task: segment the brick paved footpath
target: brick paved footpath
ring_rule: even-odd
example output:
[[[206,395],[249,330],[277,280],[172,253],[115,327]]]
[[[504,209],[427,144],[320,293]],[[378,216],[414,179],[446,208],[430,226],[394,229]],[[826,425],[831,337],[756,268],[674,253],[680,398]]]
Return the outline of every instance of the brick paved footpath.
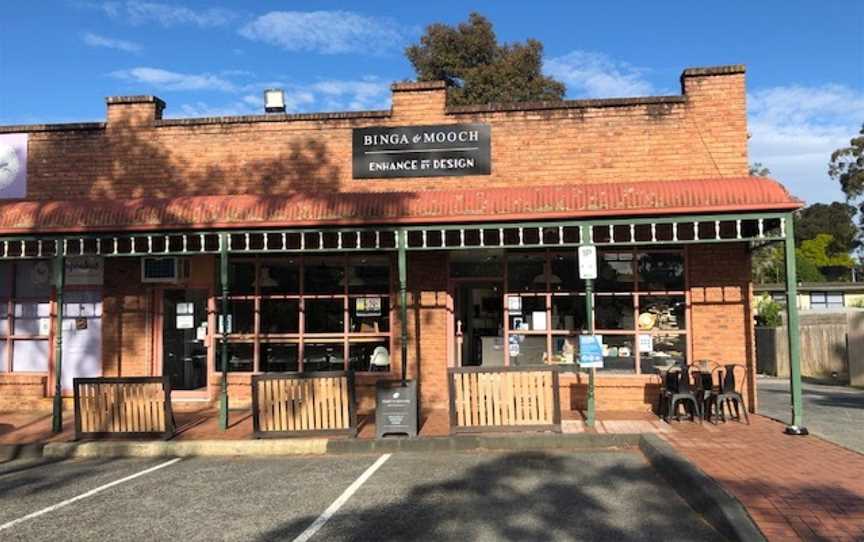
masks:
[[[740,500],[769,540],[813,540],[864,541],[864,456],[815,437],[794,437],[783,434],[783,424],[752,414],[750,426],[733,422],[715,426],[708,424],[672,423],[674,430],[662,432],[662,436],[707,474],[719,482]]]

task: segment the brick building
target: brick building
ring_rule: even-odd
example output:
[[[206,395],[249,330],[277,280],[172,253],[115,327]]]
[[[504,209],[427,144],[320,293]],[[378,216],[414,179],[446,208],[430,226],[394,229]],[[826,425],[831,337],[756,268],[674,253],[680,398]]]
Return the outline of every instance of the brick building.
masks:
[[[74,376],[170,375],[176,400],[216,400],[223,372],[221,341],[226,338],[228,393],[233,405],[247,401],[252,373],[354,369],[362,410],[374,408],[373,382],[400,376],[401,323],[398,252],[407,254],[407,372],[419,380],[422,408],[447,407],[449,366],[559,366],[563,408],[584,409],[587,372],[578,370],[578,334],[589,332],[585,304],[593,305],[594,332],[603,336],[604,367],[596,372],[598,410],[646,410],[656,402],[658,368],[676,361],[710,360],[754,367],[749,250],[752,243],[783,240],[797,200],[773,179],[748,177],[745,75],[743,66],[686,69],[681,76],[682,95],[448,107],[443,83],[394,83],[391,110],[185,119],[163,119],[164,102],[153,96],[108,97],[106,122],[0,127],[0,147],[18,160],[0,190],[0,403],[44,405],[54,393],[57,336],[62,332],[62,390],[68,395]],[[580,275],[577,248],[597,246],[597,276],[589,293]],[[57,323],[57,294],[62,291],[63,318]],[[756,392],[751,377],[746,388],[753,406]],[[226,259],[228,281],[223,285],[220,262]],[[229,316],[220,324],[223,292]]]

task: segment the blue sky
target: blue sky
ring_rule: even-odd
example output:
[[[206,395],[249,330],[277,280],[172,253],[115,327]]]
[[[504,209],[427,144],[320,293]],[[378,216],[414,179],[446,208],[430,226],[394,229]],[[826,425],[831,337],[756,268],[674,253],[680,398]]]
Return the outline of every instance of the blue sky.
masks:
[[[739,63],[747,64],[751,162],[762,162],[797,195],[810,202],[842,199],[842,193],[826,172],[831,150],[846,144],[864,121],[864,1],[850,1],[594,2],[492,1],[380,2],[253,2],[48,0],[4,3],[4,21],[0,25],[0,124],[68,122],[104,119],[104,96],[126,94],[155,94],[167,101],[166,118],[259,113],[263,88],[277,86],[286,89],[288,106],[293,112],[388,108],[390,82],[412,78],[413,72],[402,52],[432,22],[457,23],[474,9],[490,18],[501,41],[519,41],[532,37],[545,43],[545,70],[567,83],[569,97],[607,97],[679,93],[678,76],[684,67]]]

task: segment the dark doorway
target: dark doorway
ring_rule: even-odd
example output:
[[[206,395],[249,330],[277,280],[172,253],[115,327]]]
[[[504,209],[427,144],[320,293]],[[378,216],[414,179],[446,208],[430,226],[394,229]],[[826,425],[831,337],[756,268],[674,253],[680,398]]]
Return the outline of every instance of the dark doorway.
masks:
[[[455,310],[456,354],[457,364],[463,366],[504,366],[503,326],[503,295],[500,281],[459,281],[455,287]]]
[[[206,387],[207,369],[207,356],[206,339],[207,333],[206,290],[163,290],[163,322],[162,337],[163,359],[163,374],[169,376],[172,390],[198,390]]]

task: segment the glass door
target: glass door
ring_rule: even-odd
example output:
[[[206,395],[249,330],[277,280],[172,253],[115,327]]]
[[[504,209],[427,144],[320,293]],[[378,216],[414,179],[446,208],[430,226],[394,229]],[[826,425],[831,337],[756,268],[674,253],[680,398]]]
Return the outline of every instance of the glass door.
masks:
[[[196,390],[205,391],[207,383],[207,350],[206,343],[207,331],[206,290],[179,290],[167,289],[163,291],[162,306],[162,374],[169,376],[172,390]]]

